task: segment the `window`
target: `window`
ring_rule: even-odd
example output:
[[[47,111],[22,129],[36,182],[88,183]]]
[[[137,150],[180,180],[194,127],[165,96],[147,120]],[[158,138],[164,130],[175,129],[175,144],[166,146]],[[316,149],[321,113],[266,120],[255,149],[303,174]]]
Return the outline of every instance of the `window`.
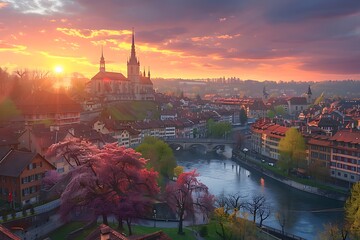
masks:
[[[344,174],[344,177],[347,178],[349,176],[346,174]]]
[[[354,176],[352,175],[351,174],[351,179],[354,180]]]

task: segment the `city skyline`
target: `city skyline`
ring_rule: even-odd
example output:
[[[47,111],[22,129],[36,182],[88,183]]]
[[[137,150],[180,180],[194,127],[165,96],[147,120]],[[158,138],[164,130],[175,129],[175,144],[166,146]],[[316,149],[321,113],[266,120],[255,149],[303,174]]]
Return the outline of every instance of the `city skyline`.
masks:
[[[348,0],[343,1],[329,0],[310,0],[293,2],[274,0],[266,2],[254,1],[198,1],[194,2],[174,1],[158,1],[154,2],[142,1],[64,1],[60,0],[46,1],[29,1],[0,0],[0,66],[9,70],[24,68],[64,71],[64,74],[79,72],[90,78],[98,72],[102,45],[108,71],[126,73],[126,61],[130,53],[132,28],[135,28],[136,50],[142,67],[151,69],[152,77],[177,78],[200,78],[237,77],[244,79],[284,81],[308,81],[360,79],[360,49],[358,45],[360,34],[358,23],[360,19],[360,2]]]

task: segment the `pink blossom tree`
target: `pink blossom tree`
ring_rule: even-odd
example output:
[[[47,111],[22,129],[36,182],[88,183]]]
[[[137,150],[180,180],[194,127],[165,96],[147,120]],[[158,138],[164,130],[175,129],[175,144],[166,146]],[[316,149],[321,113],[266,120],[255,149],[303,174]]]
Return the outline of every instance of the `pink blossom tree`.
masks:
[[[207,214],[212,212],[214,203],[214,196],[209,193],[207,186],[200,182],[199,182],[197,178],[199,175],[194,169],[193,171],[187,172],[180,174],[176,182],[169,183],[166,187],[166,196],[167,202],[173,210],[175,210],[179,217],[179,221],[178,234],[184,234],[183,229],[183,222],[185,215],[193,216],[197,213]]]
[[[116,143],[108,144],[100,149],[93,145],[78,139],[74,139],[54,145],[50,149],[50,154],[55,154],[59,157],[63,157],[76,168],[69,173],[72,177],[61,197],[61,206],[60,210],[63,217],[67,217],[76,207],[82,207],[94,212],[95,217],[102,216],[104,224],[107,224],[107,215],[114,214],[120,221],[125,220],[128,224],[130,234],[131,232],[131,220],[135,217],[139,217],[151,208],[154,197],[158,194],[159,190],[157,183],[158,173],[152,170],[145,169],[146,161],[140,154],[129,148],[120,147]]]

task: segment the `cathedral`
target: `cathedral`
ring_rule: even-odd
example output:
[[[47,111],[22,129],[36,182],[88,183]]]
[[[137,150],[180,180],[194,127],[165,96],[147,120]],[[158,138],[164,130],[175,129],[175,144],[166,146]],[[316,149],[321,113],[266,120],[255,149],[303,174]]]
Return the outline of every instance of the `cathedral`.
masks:
[[[106,71],[105,64],[105,60],[102,50],[100,61],[99,72],[95,76],[91,78],[90,85],[90,90],[93,96],[104,99],[104,101],[108,102],[112,101],[131,100],[154,100],[154,95],[153,84],[150,78],[150,69],[146,76],[145,68],[143,74],[140,70],[140,63],[137,58],[135,48],[134,31],[132,34],[132,42],[130,58],[127,62],[127,78],[121,73],[114,72],[110,72]]]

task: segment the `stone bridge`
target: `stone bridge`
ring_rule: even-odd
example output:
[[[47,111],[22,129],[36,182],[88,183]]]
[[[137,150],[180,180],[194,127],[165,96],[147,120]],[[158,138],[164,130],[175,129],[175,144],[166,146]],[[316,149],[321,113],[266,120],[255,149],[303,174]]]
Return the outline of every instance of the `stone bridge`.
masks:
[[[199,148],[203,149],[205,153],[208,152],[219,149],[224,149],[225,145],[233,146],[236,142],[234,140],[226,139],[220,139],[200,138],[171,138],[173,139],[169,139],[163,140],[169,144],[169,146],[176,150],[181,150],[179,149],[188,150],[195,148]]]

